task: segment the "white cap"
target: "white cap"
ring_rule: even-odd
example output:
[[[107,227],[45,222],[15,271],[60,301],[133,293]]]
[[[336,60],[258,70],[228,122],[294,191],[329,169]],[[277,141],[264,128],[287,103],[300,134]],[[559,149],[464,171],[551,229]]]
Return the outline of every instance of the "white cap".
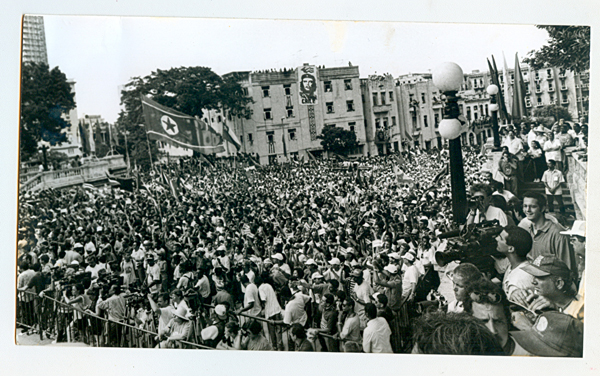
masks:
[[[278,260],[283,261],[284,259],[282,254],[280,253],[276,253],[271,256],[271,257]]]
[[[572,230],[560,232],[562,233],[560,234],[567,235],[573,235],[582,237],[586,237],[586,223],[587,222],[579,220],[575,220],[571,229]]]
[[[406,259],[410,261],[414,261],[415,259],[415,255],[413,253],[409,252],[408,251],[405,255],[401,256],[404,259]]]
[[[396,252],[393,252],[388,254],[388,257],[398,260],[400,259],[400,255]]]
[[[311,278],[314,279],[323,278],[323,276],[318,272],[316,272],[312,274]]]
[[[220,304],[218,304],[215,308],[214,310],[215,312],[218,316],[222,316],[226,314],[226,307],[224,305]]]
[[[395,265],[391,265],[391,264],[384,267],[384,270],[390,272],[388,273],[396,274],[398,270],[398,267]]]
[[[331,265],[340,265],[340,260],[336,257],[335,257],[330,260],[327,262]]]
[[[316,263],[313,258],[309,258],[309,259],[305,261],[305,265],[316,265]]]

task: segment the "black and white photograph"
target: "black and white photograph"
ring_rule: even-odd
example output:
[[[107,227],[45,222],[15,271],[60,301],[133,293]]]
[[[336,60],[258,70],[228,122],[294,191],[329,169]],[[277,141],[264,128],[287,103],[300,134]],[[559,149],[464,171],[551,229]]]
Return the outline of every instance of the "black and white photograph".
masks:
[[[111,354],[144,349],[146,358],[161,354],[218,354],[253,351],[279,353],[321,353],[318,359],[333,362],[343,359],[404,359],[411,354],[426,362],[442,355],[521,358],[582,358],[590,336],[584,332],[586,269],[588,154],[590,114],[591,26],[586,24],[529,24],[155,17],[37,14],[24,13],[21,20],[16,244],[11,248],[15,255],[14,323],[14,346],[94,352],[112,348]]]

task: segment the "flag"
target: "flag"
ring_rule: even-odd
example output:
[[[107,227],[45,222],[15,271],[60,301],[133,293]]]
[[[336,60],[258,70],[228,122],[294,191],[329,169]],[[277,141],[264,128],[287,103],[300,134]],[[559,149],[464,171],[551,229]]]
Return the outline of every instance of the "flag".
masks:
[[[115,180],[107,171],[106,174],[108,181],[111,186],[115,186],[116,187],[120,186],[120,183],[116,180]]]
[[[89,138],[85,126],[80,123],[79,124],[79,131],[81,142],[82,152],[85,154],[89,155],[90,153],[90,149],[88,140]]]
[[[506,89],[505,102],[507,113],[512,113],[511,109],[511,105],[510,101],[513,95],[512,84],[511,86],[510,80],[508,74],[508,69],[506,59],[503,51],[503,62],[504,66],[503,70],[505,89]]]
[[[89,127],[87,134],[88,138],[87,139],[89,144],[89,148],[90,154],[94,154],[96,150],[95,145],[94,135],[93,130],[92,124],[90,122]]]
[[[282,132],[282,136],[283,152],[285,157],[287,158],[287,151],[285,139],[285,131]]]
[[[512,107],[512,115],[513,121],[527,116],[527,112],[525,104],[525,91],[524,84],[520,68],[520,64],[519,62],[518,55],[516,52],[515,57],[515,68],[514,73],[515,77],[514,82],[514,87]]]
[[[241,148],[241,143],[237,137],[231,131],[229,127],[225,124],[223,124],[223,136],[224,140],[233,144],[239,152],[240,146]]]
[[[223,152],[225,149],[223,145],[222,137],[203,122],[191,116],[179,112],[167,107],[161,105],[142,95],[141,98],[145,122],[145,127],[147,134],[150,139],[159,140],[170,144],[176,146],[207,154]]]
[[[487,58],[488,66],[490,71],[490,75],[492,80],[492,83],[498,87],[498,92],[496,101],[499,107],[499,114],[500,118],[508,121],[508,114],[505,107],[504,102],[501,86],[499,80],[498,73],[494,58],[492,55],[493,66]]]
[[[85,189],[94,190],[98,189],[96,187],[91,184],[87,183],[83,183],[85,184],[82,184],[82,187]]]

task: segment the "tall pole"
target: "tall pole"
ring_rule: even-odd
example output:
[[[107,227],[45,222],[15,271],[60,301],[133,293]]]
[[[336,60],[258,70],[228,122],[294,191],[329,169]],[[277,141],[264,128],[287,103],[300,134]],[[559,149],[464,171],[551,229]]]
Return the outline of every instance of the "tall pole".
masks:
[[[125,146],[127,165],[128,176],[129,176],[129,172],[131,168],[130,164],[130,160],[128,150],[128,141],[127,136],[128,132],[127,129],[124,133],[125,141]]]
[[[499,89],[496,85],[492,84],[492,85],[488,86],[487,91],[490,96],[490,105],[489,107],[492,113],[492,129],[494,141],[494,150],[496,151],[500,149],[500,141],[498,119],[498,114],[499,106],[497,100],[499,96],[497,96]]]
[[[467,204],[466,189],[463,163],[460,133],[455,139],[449,139],[449,152],[451,179],[452,205],[454,221],[458,224],[462,224],[466,221],[467,209]],[[457,91],[449,91],[445,93],[447,103],[444,109],[444,119],[452,119],[456,120],[460,114],[458,103]]]

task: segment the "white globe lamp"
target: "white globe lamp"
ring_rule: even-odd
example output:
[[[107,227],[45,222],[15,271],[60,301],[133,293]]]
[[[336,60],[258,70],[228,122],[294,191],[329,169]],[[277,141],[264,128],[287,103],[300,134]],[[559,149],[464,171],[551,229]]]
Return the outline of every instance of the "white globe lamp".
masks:
[[[493,103],[489,105],[489,109],[494,112],[499,110],[499,108],[498,104],[494,103]]]
[[[441,136],[447,139],[456,139],[460,135],[462,131],[462,127],[461,122],[457,119],[444,119],[440,121],[439,128],[439,132]]]
[[[458,91],[463,83],[464,77],[463,72],[461,67],[455,63],[449,62],[444,62],[438,66],[432,71],[432,75],[433,83],[442,93],[447,92]]]
[[[486,90],[489,95],[497,95],[499,90],[497,85],[493,84],[492,84],[488,86]]]

